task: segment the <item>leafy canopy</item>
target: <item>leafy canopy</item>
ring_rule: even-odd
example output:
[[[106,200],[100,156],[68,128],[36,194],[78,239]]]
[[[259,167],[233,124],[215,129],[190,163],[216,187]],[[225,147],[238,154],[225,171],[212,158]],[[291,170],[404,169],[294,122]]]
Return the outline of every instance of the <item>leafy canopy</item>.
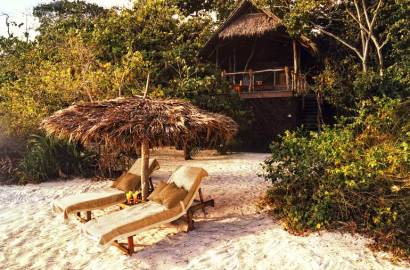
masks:
[[[39,122],[48,115],[75,102],[100,100],[104,99],[142,94],[146,83],[146,78],[150,73],[150,96],[177,97],[187,99],[204,108],[215,111],[223,111],[237,118],[242,117],[244,113],[238,99],[230,93],[229,86],[219,77],[220,73],[214,65],[199,62],[197,54],[209,36],[215,24],[209,14],[203,13],[192,16],[187,16],[186,10],[182,10],[172,1],[155,0],[135,1],[133,8],[120,10],[103,8],[83,1],[72,1],[63,0],[37,6],[34,10],[34,15],[40,19],[39,36],[33,42],[23,42],[14,38],[0,38],[0,98],[0,121],[6,128],[8,133],[28,138],[30,134],[37,132]]]

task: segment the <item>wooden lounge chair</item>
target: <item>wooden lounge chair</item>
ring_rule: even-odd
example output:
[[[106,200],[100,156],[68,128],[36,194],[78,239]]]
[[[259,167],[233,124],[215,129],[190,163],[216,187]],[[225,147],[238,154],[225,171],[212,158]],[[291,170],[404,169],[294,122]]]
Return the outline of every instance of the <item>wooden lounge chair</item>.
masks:
[[[200,192],[200,185],[202,178],[208,175],[206,171],[201,168],[183,166],[176,170],[167,183],[174,183],[178,186],[182,186],[187,192],[185,198],[176,205],[170,209],[159,203],[152,201],[135,205],[113,213],[93,219],[89,222],[82,225],[82,232],[89,237],[97,241],[102,245],[112,244],[128,255],[132,255],[134,251],[134,245],[133,236],[142,231],[178,220],[186,215],[187,231],[194,229],[193,222],[193,215],[195,211],[200,209],[204,210],[206,206],[214,206],[214,200],[203,201],[202,193],[200,193],[200,200],[193,205],[196,192]],[[122,244],[117,241],[121,238],[128,238],[128,244]]]
[[[68,196],[62,199],[55,201],[52,206],[55,213],[63,212],[65,222],[68,218],[70,214],[75,213],[82,223],[91,220],[91,211],[93,210],[102,209],[125,202],[126,198],[125,191],[114,187],[110,187],[101,191],[95,192],[90,192]],[[141,168],[141,159],[138,159],[127,172],[136,176],[140,176]],[[149,159],[149,174],[152,174],[154,171],[159,169],[159,165],[156,159]],[[86,212],[86,217],[84,220],[81,216],[81,212]],[[150,185],[153,190],[152,180],[150,176]]]

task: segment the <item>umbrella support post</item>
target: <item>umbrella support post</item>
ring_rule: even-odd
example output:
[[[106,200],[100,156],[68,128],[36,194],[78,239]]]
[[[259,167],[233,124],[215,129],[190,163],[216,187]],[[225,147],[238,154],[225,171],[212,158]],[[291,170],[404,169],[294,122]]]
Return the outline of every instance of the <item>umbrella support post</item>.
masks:
[[[141,185],[142,197],[142,201],[145,202],[148,196],[149,188],[148,170],[149,162],[149,142],[145,140],[141,143],[141,157],[142,161],[141,172]]]
[[[184,159],[186,160],[190,160],[192,159],[191,154],[191,150],[192,150],[190,146],[191,145],[189,145],[186,143],[184,143],[183,152],[184,150]]]

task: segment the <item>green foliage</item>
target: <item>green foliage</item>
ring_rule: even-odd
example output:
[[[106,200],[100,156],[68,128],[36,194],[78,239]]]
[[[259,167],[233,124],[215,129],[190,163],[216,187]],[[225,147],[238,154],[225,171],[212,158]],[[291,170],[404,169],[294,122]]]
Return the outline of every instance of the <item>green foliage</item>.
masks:
[[[107,63],[102,63],[96,59],[95,52],[92,46],[87,45],[78,37],[71,35],[67,35],[63,42],[56,44],[54,59],[43,59],[37,47],[23,54],[18,61],[27,61],[18,63],[22,70],[10,76],[0,86],[0,120],[8,133],[22,137],[26,137],[30,134],[37,132],[40,121],[55,111],[68,106],[74,102],[96,100],[116,97],[120,93],[134,93],[140,85],[135,81],[142,80],[141,76],[146,64],[138,52],[126,55],[121,63],[114,65]],[[14,56],[7,60],[13,62]]]
[[[357,104],[362,100],[368,99],[372,97],[381,97],[385,96],[393,98],[407,98],[410,94],[410,81],[408,75],[408,70],[410,66],[392,66],[387,69],[383,77],[376,72],[371,70],[366,73],[362,73],[349,59],[345,59],[337,64],[335,60],[328,60],[323,68],[315,78],[315,82],[313,89],[322,93],[327,101],[342,112],[350,114],[352,109],[355,109]]]
[[[186,15],[197,15],[201,12],[208,12],[212,11],[216,12],[218,19],[221,20],[225,19],[230,13],[238,2],[234,0],[205,0],[201,1],[193,0],[174,0],[179,9]]]
[[[4,83],[9,82],[15,80],[23,74],[25,65],[24,61],[29,61],[29,52],[32,47],[32,44],[22,41],[16,38],[8,38],[0,37],[0,61],[2,64],[0,70],[0,86]]]
[[[397,97],[397,98],[410,96],[410,84],[404,81],[400,78],[397,77],[401,76],[395,72],[393,69],[389,69],[386,75],[381,78],[378,73],[373,72],[369,72],[366,74],[361,74],[357,77],[353,83],[353,87],[354,95],[357,100],[367,99],[373,96],[379,96]]]
[[[150,95],[160,97],[175,97],[187,99],[204,108],[219,112],[223,110],[238,119],[245,114],[236,96],[231,101],[223,96],[230,93],[229,87],[220,77],[220,72],[213,65],[201,63],[197,56],[199,50],[207,40],[215,24],[207,13],[194,16],[187,16],[171,1],[155,0],[135,1],[133,9],[118,10],[114,9],[107,10],[97,6],[80,1],[71,2],[65,0],[37,6],[34,13],[40,20],[40,33],[35,42],[24,43],[16,39],[0,39],[0,122],[5,127],[7,134],[25,138],[38,131],[39,122],[50,114],[75,102],[91,101],[142,94],[148,73],[150,73]]]
[[[374,23],[372,32],[380,44],[384,44],[381,53],[384,64],[380,64],[375,44],[370,40],[365,60],[361,60],[357,53],[364,55],[364,46],[360,37],[360,28],[356,20],[351,16],[357,16],[356,2],[363,20],[365,6],[369,17],[372,19],[379,1],[341,1],[337,3],[327,0],[258,0],[259,4],[263,7],[271,10],[281,18],[291,36],[298,36],[302,34],[309,36],[319,44],[319,57],[324,66],[317,65],[314,69],[309,71],[316,80],[312,88],[316,91],[323,91],[325,99],[342,112],[346,112],[346,109],[354,107],[358,101],[374,96],[406,97],[409,95],[410,69],[409,47],[410,27],[408,17],[410,10],[410,0],[383,0]],[[333,37],[320,31],[320,29],[331,33],[339,39]],[[375,72],[380,73],[381,67],[384,67],[384,76],[380,76]],[[363,66],[367,66],[367,72],[363,72]],[[346,46],[341,40],[352,46]],[[356,53],[351,47],[357,48]]]
[[[19,183],[23,184],[31,182],[38,183],[66,175],[86,176],[95,170],[97,157],[96,155],[83,150],[82,148],[75,144],[59,140],[53,137],[45,136],[33,135],[29,142],[27,152],[19,165],[17,174],[19,178]]]
[[[75,0],[77,1],[60,0],[51,2],[50,3],[40,4],[33,9],[33,15],[39,19],[40,23],[39,32],[40,30],[41,36],[39,37],[50,37],[48,34],[54,35],[57,31],[62,37],[64,32],[72,29],[83,29],[92,28],[92,20],[97,17],[106,15],[107,10],[95,4],[87,3],[84,1]]]
[[[186,0],[176,0],[176,5],[183,11],[185,15],[189,15],[201,11],[206,10],[210,10],[212,7],[214,1],[212,0],[206,0],[202,1],[190,0],[192,1]]]
[[[410,255],[410,229],[409,225],[410,215],[410,128],[410,101],[386,98],[374,98],[362,102],[355,118],[341,120],[338,126],[333,128],[327,127],[320,134],[315,133],[305,136],[298,132],[287,132],[283,137],[281,142],[274,142],[271,147],[272,156],[264,162],[264,178],[272,182],[272,186],[267,194],[275,208],[276,213],[282,217],[289,228],[299,231],[307,229],[317,229],[325,227],[332,227],[353,222],[359,230],[369,233],[382,245],[400,247]]]

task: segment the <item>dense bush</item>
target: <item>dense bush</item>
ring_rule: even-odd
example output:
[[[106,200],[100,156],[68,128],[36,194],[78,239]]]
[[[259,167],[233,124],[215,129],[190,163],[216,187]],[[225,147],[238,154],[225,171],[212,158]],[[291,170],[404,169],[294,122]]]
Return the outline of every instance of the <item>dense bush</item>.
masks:
[[[382,245],[399,247],[410,255],[410,100],[404,101],[387,98],[374,98],[363,102],[354,118],[341,120],[338,126],[333,128],[327,127],[320,134],[315,133],[305,136],[300,132],[287,132],[283,137],[281,142],[274,142],[271,146],[272,156],[264,162],[264,178],[273,182],[268,192],[268,196],[276,212],[291,230],[299,231],[327,227],[333,227],[343,224],[354,224],[359,230],[370,234]]]
[[[97,158],[95,154],[84,151],[80,146],[65,141],[59,140],[53,137],[34,135],[30,141],[29,140],[28,150],[18,167],[18,171],[17,173],[20,183],[36,182],[36,183],[59,177],[71,175],[86,176],[95,171]]]
[[[0,184],[10,184],[16,181],[15,176],[16,169],[18,165],[18,159],[19,158],[2,155],[0,155]]]
[[[388,70],[384,76],[380,77],[377,73],[373,72],[369,72],[366,74],[359,74],[353,82],[353,95],[357,100],[361,100],[366,99],[370,97],[377,96],[386,96],[396,98],[406,97],[410,95],[410,84],[404,79],[400,77],[400,69],[393,69]]]

